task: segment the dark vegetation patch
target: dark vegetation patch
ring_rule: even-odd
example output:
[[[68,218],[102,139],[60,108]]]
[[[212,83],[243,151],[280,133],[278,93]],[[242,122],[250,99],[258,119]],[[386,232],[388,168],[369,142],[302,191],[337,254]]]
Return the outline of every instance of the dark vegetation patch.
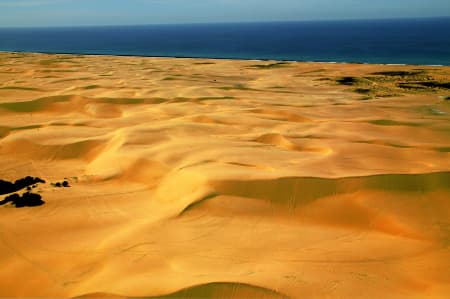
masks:
[[[216,64],[213,62],[197,62],[192,64],[196,65],[207,65]]]
[[[68,70],[56,69],[43,69],[45,70],[40,71],[44,73],[57,72],[61,73],[72,72],[78,72],[78,70],[70,70],[66,69]]]
[[[262,69],[269,69],[280,68],[289,66],[289,63],[285,62],[275,62],[277,63],[266,64],[250,65],[249,68]]]
[[[89,80],[93,78],[87,77],[81,77],[79,78],[70,78],[58,80],[51,82],[54,83],[60,83],[65,82],[76,81],[80,80],[84,81],[85,80]]]
[[[102,86],[96,85],[89,85],[84,87],[83,88],[83,89],[88,90],[100,88]]]
[[[327,69],[315,69],[317,70],[312,70],[304,72],[300,74],[293,76],[296,77],[301,77],[306,74],[316,73],[325,71]]]
[[[166,77],[161,80],[166,81],[178,80],[176,79],[178,78],[171,77]]]
[[[388,146],[398,148],[412,148],[412,146],[411,146],[400,144],[389,142],[380,142],[376,140],[360,140],[356,141],[352,141],[355,143],[371,144],[378,145]]]
[[[16,127],[9,129],[12,131],[18,131],[27,130],[38,129],[44,127],[41,125],[30,125],[28,126]]]
[[[438,74],[434,73],[429,70],[417,69],[413,70],[383,71],[371,73],[367,76],[355,77],[357,76],[348,76],[332,78],[323,78],[317,79],[318,81],[327,80],[333,80],[340,85],[351,86],[355,87],[351,91],[364,95],[363,100],[384,97],[389,97],[398,96],[407,93],[439,93],[440,91],[450,89],[450,82],[442,80],[442,74]]]
[[[439,88],[446,89],[450,89],[450,82],[441,82],[431,81],[427,81],[425,82],[417,82],[417,84],[428,87],[433,88]]]
[[[251,88],[250,88],[243,84],[236,84],[232,86],[218,87],[218,89],[227,90],[227,91],[230,90],[256,90]]]
[[[200,101],[209,100],[228,100],[235,99],[235,97],[229,96],[226,96],[222,97],[200,97],[196,99]]]
[[[75,64],[78,63],[74,61],[73,62],[72,57],[56,57],[58,58],[50,59],[44,59],[39,61],[39,64],[45,66],[50,66],[55,64],[64,63],[71,63]]]
[[[396,120],[378,119],[380,120],[375,120],[369,121],[369,123],[382,126],[421,126],[421,124],[416,123],[404,122],[394,121]]]
[[[0,205],[3,205],[8,203],[12,203],[16,208],[29,207],[34,207],[43,205],[45,203],[42,199],[41,195],[29,192],[25,192],[21,197],[19,194],[15,193],[6,197],[3,201],[0,201]]]
[[[365,88],[358,88],[354,89],[354,92],[362,94],[369,94],[371,91],[371,89]]]
[[[376,72],[372,73],[372,75],[391,76],[398,76],[403,77],[408,76],[412,76],[420,74],[424,72],[423,70],[419,70],[417,71],[388,71]]]
[[[5,87],[0,87],[0,90],[18,90],[35,91],[40,91],[40,89],[31,87],[12,86],[3,86]]]
[[[101,98],[99,99],[102,103],[111,104],[128,105],[137,104],[141,104],[146,103],[147,99],[143,98]]]
[[[436,151],[446,153],[450,152],[450,147],[439,147],[435,148]]]
[[[401,82],[396,85],[399,87],[405,89],[433,89],[450,89],[450,82],[446,82],[428,81],[417,81],[413,82]]]
[[[61,182],[52,183],[50,184],[54,187],[61,188],[66,188],[70,187],[70,185],[68,181],[66,180],[65,180]]]
[[[354,77],[346,76],[347,77],[343,77],[336,79],[336,82],[342,85],[352,86],[355,85],[359,82],[358,78]]]
[[[42,196],[31,192],[34,188],[37,188],[40,183],[44,184],[46,181],[38,177],[27,176],[14,182],[4,181],[6,180],[0,180],[0,194],[7,194],[12,193],[4,198],[0,203],[0,205],[4,205],[9,203],[17,208],[28,207],[34,207],[42,205],[45,203],[42,199]],[[54,187],[63,188],[67,188],[71,187],[69,182],[66,177],[65,180],[50,184]],[[27,190],[21,195],[17,193],[23,189]]]
[[[402,83],[398,83],[397,86],[404,89],[413,90],[425,90],[426,88],[426,87],[418,85],[419,84],[412,83],[400,82]]]
[[[67,96],[55,96],[51,97],[47,97],[29,101],[20,102],[0,103],[0,108],[2,108],[11,111],[24,113],[25,112],[34,112],[44,108],[48,105],[53,103],[62,102],[67,102],[70,98]]]
[[[0,180],[0,194],[6,194],[14,192],[16,192],[29,186],[31,186],[40,183],[45,183],[45,181],[38,177],[34,177],[28,176],[27,177],[20,179],[16,180],[14,183],[8,181]]]

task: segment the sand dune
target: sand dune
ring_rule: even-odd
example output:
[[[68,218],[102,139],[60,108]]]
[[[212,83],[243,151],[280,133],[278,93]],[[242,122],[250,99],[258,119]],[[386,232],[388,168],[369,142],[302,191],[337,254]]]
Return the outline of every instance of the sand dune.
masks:
[[[12,181],[28,176],[44,178],[48,183],[38,185],[30,191],[42,196],[45,204],[37,207],[15,208],[11,203],[0,207],[0,297],[121,298],[447,298],[450,293],[450,142],[449,67],[361,65],[309,63],[284,63],[220,60],[0,53],[0,179]],[[65,181],[71,186],[62,188],[55,183]]]
[[[243,299],[250,298],[273,299],[286,299],[287,297],[273,291],[258,287],[239,283],[211,283],[203,285],[197,286],[184,289],[169,295],[150,297],[145,297],[149,299],[153,299],[161,298],[159,299],[195,298],[221,298],[225,299],[229,298],[234,299],[242,298]],[[93,294],[89,294],[77,297],[78,298],[127,298],[121,296],[103,293],[95,293]]]

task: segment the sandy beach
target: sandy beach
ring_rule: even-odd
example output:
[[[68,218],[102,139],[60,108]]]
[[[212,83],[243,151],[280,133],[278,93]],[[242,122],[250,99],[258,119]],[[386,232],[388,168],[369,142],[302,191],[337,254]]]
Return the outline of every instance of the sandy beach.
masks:
[[[345,298],[379,299],[423,298],[444,299],[450,296],[450,67],[196,59],[0,53],[0,179],[12,182],[28,176],[41,178],[46,183],[38,183],[29,191],[41,195],[44,205],[16,208],[11,202],[0,206],[0,297],[67,298],[278,298],[306,299]],[[57,182],[68,182],[69,187],[58,187]],[[24,194],[25,188],[12,193]]]

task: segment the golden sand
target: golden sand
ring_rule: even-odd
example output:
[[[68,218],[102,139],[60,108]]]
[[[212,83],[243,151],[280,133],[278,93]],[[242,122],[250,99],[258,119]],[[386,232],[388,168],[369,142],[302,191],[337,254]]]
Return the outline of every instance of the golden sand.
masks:
[[[13,180],[30,175],[48,180],[35,189],[46,203],[32,208],[0,207],[0,297],[119,298],[129,297],[182,298],[375,298],[450,298],[450,116],[449,67],[397,66],[218,60],[0,53],[0,179]],[[65,179],[70,182],[71,188],[56,188],[49,183]]]

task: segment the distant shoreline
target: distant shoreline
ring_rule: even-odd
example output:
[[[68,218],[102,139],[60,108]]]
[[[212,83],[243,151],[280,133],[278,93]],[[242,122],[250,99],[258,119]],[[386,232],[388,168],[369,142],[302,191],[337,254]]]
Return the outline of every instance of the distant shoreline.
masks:
[[[268,59],[246,58],[226,58],[220,57],[180,56],[155,56],[135,55],[123,54],[81,53],[53,52],[39,52],[17,51],[6,51],[0,50],[0,53],[23,54],[31,54],[54,55],[63,55],[86,56],[114,57],[125,57],[148,58],[162,58],[185,59],[219,60],[242,61],[252,61],[271,62],[269,61],[304,63],[312,63],[335,64],[352,65],[350,64],[361,65],[369,65],[392,66],[416,66],[439,67],[449,67],[450,64],[446,65],[438,64],[420,64],[388,63],[374,63],[351,61],[318,61],[298,60]]]
[[[169,25],[44,28],[0,29],[0,50],[15,52],[36,52],[49,54],[102,55],[148,57],[201,58],[241,60],[262,60],[369,64],[440,65],[450,65],[450,37],[444,33],[450,31],[450,18],[434,19],[408,19],[366,20],[264,23]]]

